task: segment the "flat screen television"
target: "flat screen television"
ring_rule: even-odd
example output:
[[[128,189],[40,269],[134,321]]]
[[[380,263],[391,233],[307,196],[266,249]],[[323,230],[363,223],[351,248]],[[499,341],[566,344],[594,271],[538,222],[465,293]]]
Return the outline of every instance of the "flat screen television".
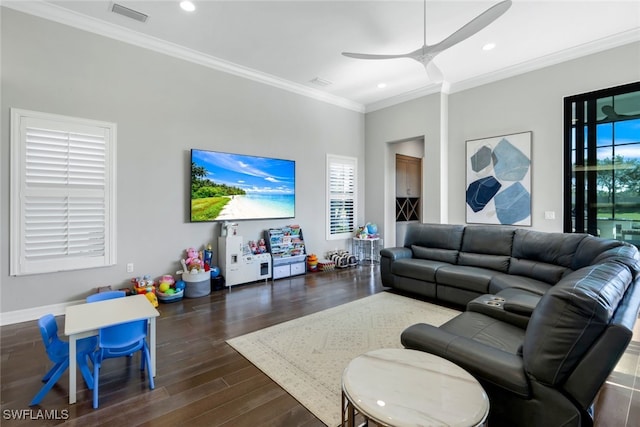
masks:
[[[192,222],[252,220],[264,219],[291,218],[295,217],[295,161],[288,160],[195,149],[191,149],[191,197],[190,214]]]

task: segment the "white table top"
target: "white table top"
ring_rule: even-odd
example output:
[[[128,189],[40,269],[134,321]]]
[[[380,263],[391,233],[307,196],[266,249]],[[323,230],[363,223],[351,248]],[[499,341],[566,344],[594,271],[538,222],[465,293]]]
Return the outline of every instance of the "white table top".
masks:
[[[143,319],[146,319],[159,316],[159,313],[144,295],[138,295],[118,298],[71,306],[67,306],[65,314],[65,329],[64,333],[68,336],[84,332],[96,330],[106,326]]]
[[[474,377],[458,366],[440,357],[424,352],[405,349],[381,349],[366,353],[352,360],[343,373],[342,382],[343,392],[359,412],[373,420],[384,425],[403,426],[432,425],[463,426],[474,426],[483,423],[489,413],[489,400],[484,390]]]

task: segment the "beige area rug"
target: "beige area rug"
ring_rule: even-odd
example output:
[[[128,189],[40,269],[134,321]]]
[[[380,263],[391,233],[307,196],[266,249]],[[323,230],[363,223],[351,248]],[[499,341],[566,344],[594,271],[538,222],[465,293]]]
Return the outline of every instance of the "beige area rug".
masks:
[[[353,358],[368,351],[381,348],[401,348],[400,335],[405,328],[416,323],[426,323],[438,326],[457,315],[458,311],[394,294],[384,292],[232,339],[227,342],[282,387],[328,426],[338,426],[341,421],[341,378],[343,370]]]

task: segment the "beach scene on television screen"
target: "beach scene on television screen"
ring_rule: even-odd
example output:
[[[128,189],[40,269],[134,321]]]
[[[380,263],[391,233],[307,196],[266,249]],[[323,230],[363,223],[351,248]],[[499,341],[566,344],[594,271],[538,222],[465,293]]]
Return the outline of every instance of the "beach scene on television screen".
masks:
[[[295,161],[192,149],[191,160],[191,220],[195,222],[200,221],[226,221],[248,219],[290,218],[295,217]]]

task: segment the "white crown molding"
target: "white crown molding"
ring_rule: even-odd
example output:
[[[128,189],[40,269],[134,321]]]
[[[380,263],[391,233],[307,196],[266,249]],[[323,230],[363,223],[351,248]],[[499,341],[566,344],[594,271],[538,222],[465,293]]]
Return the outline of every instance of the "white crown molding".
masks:
[[[69,302],[44,306],[34,307],[26,309],[0,313],[0,326],[2,326],[36,320],[47,314],[53,314],[54,316],[65,315],[66,307],[86,302],[83,300],[78,300]]]
[[[483,85],[537,70],[550,66],[607,50],[613,48],[640,41],[640,28],[633,29],[578,46],[541,57],[512,66],[499,71],[490,73],[452,84],[451,89],[451,93],[459,92]]]
[[[431,84],[400,94],[365,105],[366,113],[369,113],[412,100],[437,93],[444,92],[446,88],[448,88],[449,84],[445,82],[438,84]]]
[[[268,74],[233,63],[172,43],[68,10],[53,4],[38,0],[30,1],[0,1],[2,5],[19,11],[141,47],[244,78],[262,83],[304,96],[361,113],[375,111],[425,96],[441,92],[455,93],[581,57],[634,42],[640,41],[640,29],[634,29],[595,41],[506,68],[497,72],[493,72],[455,83],[449,83],[445,86],[430,85],[402,94],[365,105]]]
[[[81,14],[44,1],[2,1],[1,5],[15,10],[103,36],[201,65],[220,71],[265,84],[340,107],[358,112],[364,113],[365,108],[362,104],[324,92],[246,67],[169,42],[110,23]]]
[[[636,28],[595,41],[538,58],[509,67],[496,72],[489,73],[459,82],[453,83],[444,82],[442,90],[438,90],[438,86],[434,85],[426,86],[415,90],[366,105],[365,108],[367,113],[385,108],[425,96],[440,92],[447,93],[456,93],[533,71],[617,47],[640,41],[640,28]]]

